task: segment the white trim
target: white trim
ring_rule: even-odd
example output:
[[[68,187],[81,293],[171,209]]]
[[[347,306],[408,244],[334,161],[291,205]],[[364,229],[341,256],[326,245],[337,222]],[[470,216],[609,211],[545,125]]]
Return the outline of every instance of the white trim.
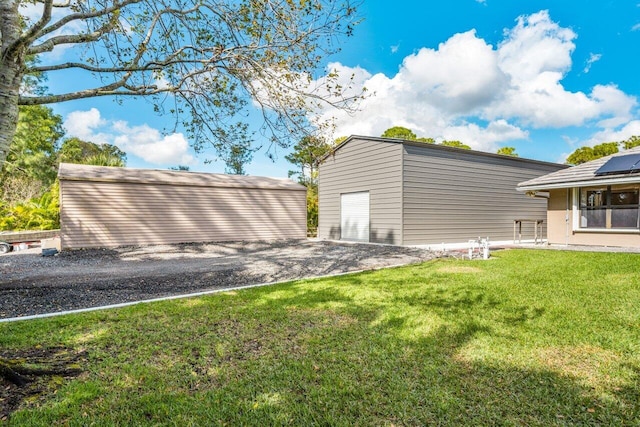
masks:
[[[609,178],[593,179],[582,181],[563,182],[559,183],[545,184],[526,186],[520,186],[516,189],[523,192],[530,191],[537,191],[553,189],[558,189],[579,187],[590,186],[605,185],[628,184],[640,184],[640,176],[634,175],[634,177],[616,178]]]
[[[579,200],[580,194],[579,187],[570,188],[572,196],[572,201],[573,221],[572,228],[573,232],[581,230],[580,225],[580,217]]]
[[[640,229],[624,228],[582,228],[580,215],[581,211],[579,204],[580,200],[579,201],[582,186],[580,187],[573,187],[568,190],[573,192],[573,203],[572,207],[573,213],[573,225],[572,229],[574,233],[586,233],[605,234],[609,233],[614,234],[640,234]],[[606,185],[614,185],[610,183]],[[638,185],[640,182],[636,182]]]
[[[612,229],[600,228],[581,228],[574,230],[577,233],[592,233],[615,234],[640,234],[640,230],[636,229],[610,228]]]
[[[467,240],[466,242],[454,243],[447,243],[415,245],[405,245],[403,246],[428,250],[433,251],[441,251],[454,250],[469,249],[469,243]],[[489,248],[501,248],[505,246],[513,246],[514,242],[513,240],[501,241],[493,241],[489,240]],[[517,246],[521,244],[535,244],[535,241],[533,239],[527,240],[523,239],[520,243],[515,244]],[[546,240],[542,239],[542,245],[546,245]]]

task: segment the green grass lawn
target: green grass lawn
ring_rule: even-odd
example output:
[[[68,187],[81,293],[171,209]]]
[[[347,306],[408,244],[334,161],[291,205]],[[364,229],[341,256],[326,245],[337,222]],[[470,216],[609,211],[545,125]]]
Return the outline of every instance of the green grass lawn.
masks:
[[[453,425],[640,425],[640,254],[513,250],[496,252],[490,261],[439,260],[418,265],[318,280],[303,281],[252,290],[77,315],[0,325],[0,349],[63,347],[86,351],[85,372],[78,378],[64,382],[55,393],[32,399],[9,419],[14,425],[141,425]]]

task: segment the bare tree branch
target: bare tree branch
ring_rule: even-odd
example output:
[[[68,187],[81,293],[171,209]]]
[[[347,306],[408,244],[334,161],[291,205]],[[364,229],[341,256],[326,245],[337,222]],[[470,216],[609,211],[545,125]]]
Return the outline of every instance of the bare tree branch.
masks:
[[[43,3],[44,6],[42,15],[38,21],[33,25],[18,39],[14,43],[14,45],[9,48],[9,51],[12,51],[16,49],[21,45],[26,45],[32,42],[36,38],[38,34],[46,25],[51,19],[52,10],[53,6],[53,0],[45,0]]]
[[[103,16],[108,15],[129,5],[141,2],[142,0],[125,0],[120,2],[116,2],[113,6],[102,9],[95,9],[91,11],[82,13],[73,13],[62,18],[53,24],[43,29],[37,35],[38,37],[42,37],[55,31],[74,21],[82,21]],[[66,1],[66,6],[60,5],[56,7],[69,7],[70,1]]]
[[[0,77],[5,68],[13,80],[42,75],[52,79],[62,76],[78,76],[78,82],[92,81],[81,76],[86,75],[99,82],[91,87],[78,87],[74,90],[44,95],[16,90],[7,101],[25,105],[47,104],[100,96],[147,97],[159,113],[174,115],[172,131],[180,127],[197,150],[209,144],[223,157],[251,152],[252,131],[244,122],[255,106],[261,111],[264,124],[256,131],[265,132],[273,146],[284,146],[319,127],[308,118],[323,108],[353,109],[363,94],[350,91],[350,80],[331,73],[318,79],[312,77],[321,71],[326,56],[338,50],[336,42],[341,35],[349,35],[356,20],[352,0],[146,0],[57,0],[37,0],[44,8],[42,19],[23,32],[15,31],[15,25],[10,25],[14,50],[10,56],[0,57]],[[44,54],[42,63],[24,63],[24,56],[50,52],[62,44],[66,46],[64,60]],[[14,17],[19,9],[3,5],[0,9]],[[0,112],[0,136],[6,125]]]
[[[35,55],[46,52],[52,51],[57,45],[66,44],[73,44],[88,43],[96,41],[105,34],[113,29],[116,25],[113,21],[109,21],[97,30],[91,33],[86,33],[74,35],[63,35],[51,38],[39,45],[34,46],[26,50],[28,55]]]

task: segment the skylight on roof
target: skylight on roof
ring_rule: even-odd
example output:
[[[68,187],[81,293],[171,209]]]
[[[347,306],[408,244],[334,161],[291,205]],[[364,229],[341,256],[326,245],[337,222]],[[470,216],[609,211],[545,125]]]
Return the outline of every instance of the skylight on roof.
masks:
[[[640,172],[640,153],[617,156],[611,158],[595,172],[595,176],[618,174],[624,174]]]

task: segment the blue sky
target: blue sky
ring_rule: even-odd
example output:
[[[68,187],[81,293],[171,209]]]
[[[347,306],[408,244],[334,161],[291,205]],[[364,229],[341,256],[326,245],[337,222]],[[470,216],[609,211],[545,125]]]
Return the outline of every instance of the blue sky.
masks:
[[[396,125],[408,127],[421,136],[460,140],[479,150],[494,151],[501,146],[514,146],[521,157],[560,162],[577,147],[640,135],[640,82],[637,69],[640,62],[640,7],[639,1],[569,0],[558,1],[468,0],[387,2],[364,0],[360,8],[363,21],[356,28],[354,36],[343,40],[341,53],[325,60],[327,68],[356,76],[356,89],[366,87],[370,95],[361,105],[361,111],[353,116],[330,110],[323,111],[324,118],[334,117],[337,128],[334,136],[357,134],[379,136],[386,128]],[[95,141],[115,144],[127,152],[130,167],[161,168],[185,164],[198,171],[223,172],[222,162],[204,163],[213,153],[196,156],[182,133],[161,134],[170,118],[155,116],[151,104],[142,100],[125,100],[122,104],[103,98],[56,104],[53,109],[63,116],[68,134]],[[247,168],[248,174],[285,177],[292,167],[284,159],[285,151],[278,151],[275,164],[259,151]],[[47,83],[53,91],[72,88],[70,79],[58,78]],[[53,52],[57,55],[71,56],[71,51]]]

